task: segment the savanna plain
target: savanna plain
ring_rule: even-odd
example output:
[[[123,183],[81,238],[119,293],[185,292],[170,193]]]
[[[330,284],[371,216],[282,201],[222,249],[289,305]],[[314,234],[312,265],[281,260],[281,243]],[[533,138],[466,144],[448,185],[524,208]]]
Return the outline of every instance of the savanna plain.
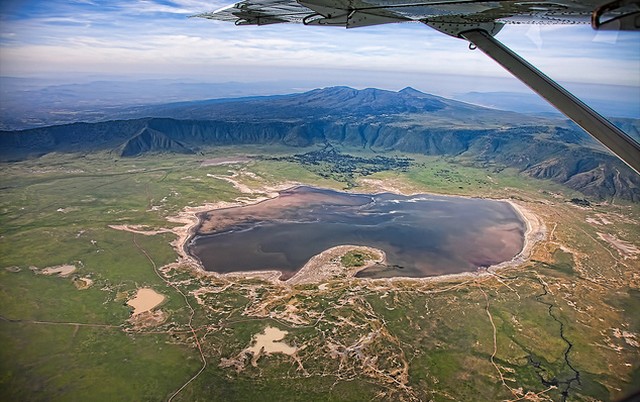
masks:
[[[53,153],[19,162],[3,163],[0,169],[0,399],[40,401],[107,400],[239,401],[262,400],[368,401],[615,400],[637,391],[640,381],[640,206],[622,201],[593,201],[552,182],[527,178],[510,169],[472,165],[463,159],[407,154],[385,155],[411,158],[410,164],[343,177],[330,163],[307,165],[290,156],[306,151],[282,146],[214,147],[196,155],[165,154],[122,159],[104,151],[84,155]],[[198,223],[196,212],[252,203],[276,196],[277,191],[301,184],[362,193],[392,192],[405,194],[432,193],[508,200],[529,214],[536,225],[536,236],[524,258],[501,267],[449,277],[413,279],[367,279],[353,277],[353,272],[381,257],[375,251],[360,247],[341,247],[317,259],[311,268],[330,272],[298,281],[280,281],[275,274],[219,274],[203,272],[185,251],[185,244]],[[345,155],[368,156],[358,149],[340,149]]]

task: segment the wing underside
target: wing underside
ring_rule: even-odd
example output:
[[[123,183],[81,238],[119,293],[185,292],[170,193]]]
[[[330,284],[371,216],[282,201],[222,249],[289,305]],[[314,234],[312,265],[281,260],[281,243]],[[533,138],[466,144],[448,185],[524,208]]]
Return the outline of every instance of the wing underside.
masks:
[[[303,18],[313,12],[309,9],[292,0],[262,0],[255,1],[247,0],[220,9],[215,11],[196,15],[196,17],[232,22],[238,25],[263,25],[277,23],[301,23]]]
[[[395,22],[413,21],[442,23],[480,23],[495,22],[513,24],[591,24],[598,29],[638,29],[640,24],[640,0],[616,0],[603,6],[602,1],[594,0],[586,1],[560,0],[552,2],[546,1],[508,1],[446,0],[436,1],[408,0],[245,0],[216,11],[195,15],[198,17],[233,22],[239,25],[263,25],[279,23],[303,23],[309,25],[327,25],[340,26],[349,28]]]

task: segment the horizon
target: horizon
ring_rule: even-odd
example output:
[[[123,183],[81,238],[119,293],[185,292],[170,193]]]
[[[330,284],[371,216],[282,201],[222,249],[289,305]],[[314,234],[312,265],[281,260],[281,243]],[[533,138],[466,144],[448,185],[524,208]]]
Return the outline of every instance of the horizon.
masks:
[[[440,75],[435,82],[415,82],[409,85],[403,80],[386,86],[348,85],[335,85],[323,86],[319,83],[295,81],[230,82],[220,83],[199,81],[195,79],[173,79],[118,77],[85,77],[73,80],[58,79],[54,82],[45,78],[0,77],[0,92],[2,96],[0,107],[0,130],[18,130],[77,122],[91,122],[111,120],[121,118],[119,113],[133,107],[150,107],[185,102],[206,102],[210,100],[230,100],[255,97],[264,97],[299,94],[319,89],[346,87],[361,90],[369,88],[397,92],[409,87],[424,93],[492,109],[546,117],[565,118],[562,114],[535,93],[524,86],[509,86],[514,80],[495,78],[480,82],[474,77]],[[640,119],[640,93],[635,87],[572,83],[570,89],[595,110],[611,119],[625,118]]]
[[[291,93],[332,86],[394,90],[411,87],[430,94],[461,100],[469,93],[511,92],[525,94],[529,100],[533,92],[479,51],[470,51],[466,41],[449,37],[420,23],[389,24],[346,30],[333,27],[309,27],[293,24],[237,27],[229,23],[188,17],[233,3],[223,0],[211,2],[195,0],[129,2],[120,0],[109,2],[85,0],[42,2],[10,0],[0,4],[0,84],[4,111],[18,103],[31,104],[29,99],[20,99],[21,94],[43,87],[105,81],[112,82],[162,80],[168,84],[180,81],[191,84],[237,84],[244,88],[238,96],[255,96]],[[640,35],[634,32],[594,31],[587,25],[507,25],[496,37],[602,114],[640,118]],[[162,99],[153,87],[146,95],[124,93],[121,105],[136,103],[126,96],[154,98],[154,103],[234,97],[213,93],[194,98],[187,92]],[[536,109],[544,108],[545,101],[533,101]],[[9,83],[7,76],[23,80]],[[104,96],[90,91],[85,96]]]

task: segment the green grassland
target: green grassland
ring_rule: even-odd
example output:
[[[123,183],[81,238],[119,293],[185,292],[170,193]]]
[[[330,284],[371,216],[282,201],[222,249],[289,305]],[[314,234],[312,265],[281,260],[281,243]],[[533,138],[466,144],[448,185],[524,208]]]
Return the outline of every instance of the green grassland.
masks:
[[[154,155],[122,160],[108,153],[85,155],[50,154],[38,159],[0,165],[0,378],[0,400],[111,401],[167,400],[204,366],[196,344],[200,343],[207,367],[172,399],[178,401],[238,401],[491,400],[516,399],[527,394],[560,401],[566,389],[568,400],[614,400],[632,391],[640,368],[639,259],[627,258],[597,235],[605,232],[640,248],[640,207],[628,204],[597,204],[585,209],[567,201],[580,195],[552,183],[523,177],[514,171],[494,166],[476,167],[462,160],[415,155],[408,170],[389,170],[355,178],[355,191],[380,191],[375,182],[407,191],[518,199],[542,218],[554,237],[536,249],[529,263],[489,276],[440,282],[333,280],[322,290],[314,284],[284,287],[257,280],[222,280],[177,269],[164,277],[154,269],[176,261],[177,255],[169,243],[176,237],[168,232],[150,236],[112,229],[109,224],[143,225],[149,229],[170,228],[177,225],[166,220],[186,207],[262,194],[262,188],[291,182],[340,189],[353,186],[354,181],[319,173],[296,162],[258,158],[284,157],[311,150],[255,146],[214,148],[201,155]],[[262,355],[253,366],[248,358],[239,369],[221,366],[222,359],[235,359],[267,325],[288,331],[284,341],[299,348],[297,360],[282,354]],[[167,298],[160,307],[168,319],[156,326],[139,328],[128,322],[132,309],[125,303],[140,287],[150,287]],[[203,160],[233,155],[253,155],[254,159],[240,164],[203,166]],[[43,268],[73,263],[78,269],[67,278],[38,273]],[[246,172],[236,179],[257,192],[252,195],[243,194],[229,182],[212,176],[230,176],[235,172]],[[357,265],[363,259],[352,253],[343,259],[344,266]],[[94,284],[83,290],[73,284],[80,278],[90,278]],[[606,216],[611,224],[594,225],[585,219]],[[344,154],[372,156],[359,149],[343,149]]]
[[[364,266],[367,261],[375,258],[371,254],[358,250],[353,250],[355,251],[350,251],[345,254],[341,257],[341,262],[343,266],[347,267],[359,267]]]

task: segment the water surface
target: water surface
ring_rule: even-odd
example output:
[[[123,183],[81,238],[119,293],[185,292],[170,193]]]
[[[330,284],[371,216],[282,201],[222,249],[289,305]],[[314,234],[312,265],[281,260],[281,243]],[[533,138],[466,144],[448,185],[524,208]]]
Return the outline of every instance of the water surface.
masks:
[[[405,196],[387,193],[372,195],[343,193],[331,190],[301,186],[281,192],[279,197],[253,205],[212,211],[202,216],[202,226],[188,247],[190,253],[200,259],[205,269],[222,273],[275,269],[283,272],[283,278],[289,278],[313,256],[331,247],[348,244],[370,246],[386,251],[388,265],[373,267],[359,273],[359,277],[423,277],[472,271],[511,259],[523,248],[525,224],[509,203],[491,200],[431,195]]]

